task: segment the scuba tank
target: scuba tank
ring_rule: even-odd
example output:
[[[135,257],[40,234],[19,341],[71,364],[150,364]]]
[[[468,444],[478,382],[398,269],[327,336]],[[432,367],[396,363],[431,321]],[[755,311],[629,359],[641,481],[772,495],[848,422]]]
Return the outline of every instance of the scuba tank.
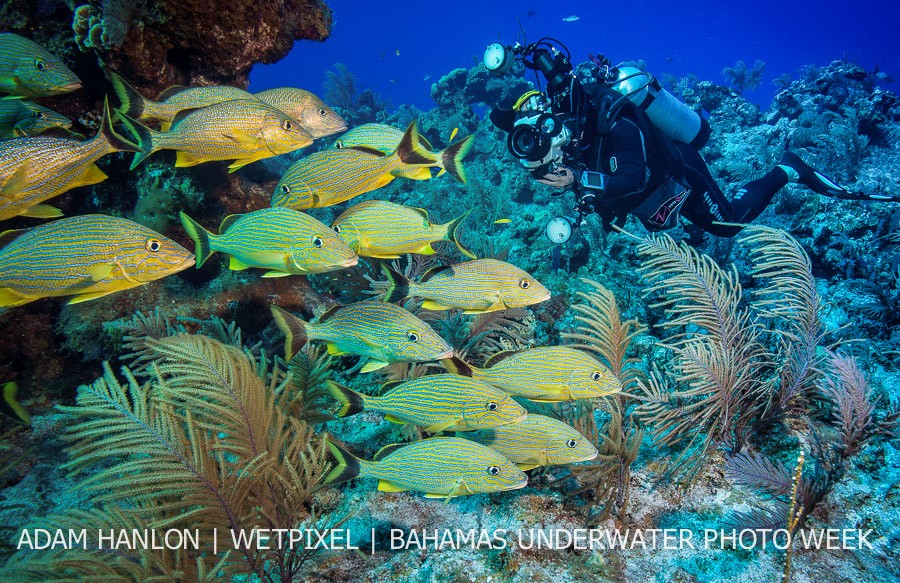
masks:
[[[625,96],[633,103],[644,111],[651,122],[668,137],[674,140],[686,143],[699,150],[707,143],[711,130],[708,122],[701,116],[664,89],[653,76],[634,67],[619,67],[617,77],[608,84],[617,92]]]

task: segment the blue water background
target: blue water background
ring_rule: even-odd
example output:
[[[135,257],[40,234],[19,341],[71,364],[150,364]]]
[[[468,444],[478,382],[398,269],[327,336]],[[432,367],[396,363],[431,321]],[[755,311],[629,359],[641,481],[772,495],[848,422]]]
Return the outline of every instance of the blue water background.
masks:
[[[547,35],[561,39],[572,51],[574,62],[585,60],[589,52],[606,54],[615,62],[630,59],[645,59],[648,71],[659,77],[666,73],[679,77],[692,73],[702,79],[724,84],[721,69],[743,59],[749,66],[758,58],[767,63],[763,85],[744,96],[766,107],[777,89],[771,80],[785,73],[796,74],[804,65],[824,65],[838,58],[856,62],[871,71],[875,67],[900,80],[900,4],[887,1],[840,2],[828,0],[730,2],[706,0],[687,2],[653,0],[613,2],[584,1],[552,2],[485,0],[438,2],[327,0],[335,15],[331,38],[322,43],[303,41],[295,44],[289,55],[274,65],[257,65],[251,73],[251,91],[286,85],[321,91],[326,72],[337,62],[345,63],[357,78],[359,89],[371,88],[396,105],[407,102],[426,110],[434,106],[430,98],[430,85],[455,67],[470,67],[481,59],[485,45],[499,40],[508,45],[518,40],[520,21],[530,42]],[[580,19],[571,23],[562,19],[573,15]],[[896,91],[899,84],[891,83],[885,86]]]

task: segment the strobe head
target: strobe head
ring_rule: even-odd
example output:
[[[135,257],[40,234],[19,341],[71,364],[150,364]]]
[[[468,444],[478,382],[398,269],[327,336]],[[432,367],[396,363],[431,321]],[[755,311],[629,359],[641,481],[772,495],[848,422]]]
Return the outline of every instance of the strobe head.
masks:
[[[483,58],[483,64],[488,71],[498,76],[500,76],[507,72],[512,66],[515,59],[515,55],[511,49],[499,43],[493,43],[486,48]]]
[[[573,68],[568,58],[561,52],[554,49],[540,49],[534,52],[533,61],[533,67],[542,73],[547,81],[547,92],[549,96],[553,97],[564,91],[569,84]]]

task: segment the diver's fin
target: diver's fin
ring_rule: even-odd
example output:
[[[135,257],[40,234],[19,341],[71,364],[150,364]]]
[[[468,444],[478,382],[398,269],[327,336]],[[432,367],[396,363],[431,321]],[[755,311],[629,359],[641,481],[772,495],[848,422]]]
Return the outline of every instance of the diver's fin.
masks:
[[[53,206],[46,204],[37,204],[25,210],[19,214],[22,216],[32,218],[55,218],[63,216],[63,212],[59,209]]]
[[[213,252],[211,249],[210,240],[212,234],[191,218],[185,212],[180,212],[179,214],[182,225],[188,235],[195,243],[195,264],[198,269],[206,262]]]
[[[331,380],[326,380],[325,383],[329,392],[342,406],[336,416],[340,418],[351,416],[361,412],[365,410],[364,397],[360,394],[345,386]]]
[[[273,304],[271,307],[273,318],[277,326],[286,336],[285,343],[285,354],[288,361],[306,344],[307,340],[306,323],[302,320],[291,314],[285,310]]]

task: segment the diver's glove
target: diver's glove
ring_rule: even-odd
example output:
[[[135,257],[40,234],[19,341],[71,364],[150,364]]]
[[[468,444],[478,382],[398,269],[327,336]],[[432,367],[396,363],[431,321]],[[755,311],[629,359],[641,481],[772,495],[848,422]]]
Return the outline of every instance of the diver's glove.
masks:
[[[789,182],[802,184],[819,194],[840,199],[855,200],[889,201],[900,202],[900,197],[891,195],[879,194],[868,194],[858,191],[852,191],[839,185],[811,167],[798,156],[792,152],[786,151],[778,165],[787,173]]]

